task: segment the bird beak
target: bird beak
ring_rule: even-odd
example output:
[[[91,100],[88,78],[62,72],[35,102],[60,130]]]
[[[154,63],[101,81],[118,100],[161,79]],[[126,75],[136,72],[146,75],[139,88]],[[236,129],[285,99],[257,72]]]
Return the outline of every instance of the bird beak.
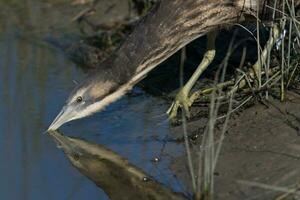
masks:
[[[51,124],[48,129],[48,131],[52,131],[56,130],[61,126],[67,122],[71,121],[74,116],[74,112],[69,108],[65,106],[57,116]]]

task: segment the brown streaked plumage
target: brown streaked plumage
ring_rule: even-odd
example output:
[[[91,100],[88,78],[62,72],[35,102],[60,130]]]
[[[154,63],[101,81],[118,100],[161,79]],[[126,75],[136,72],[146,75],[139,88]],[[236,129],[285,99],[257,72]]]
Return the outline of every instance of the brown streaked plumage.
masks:
[[[267,17],[272,10],[265,6],[273,7],[273,0],[261,0],[257,2],[256,0],[161,0],[137,26],[124,42],[119,49],[114,52],[113,55],[99,66],[96,72],[91,75],[80,85],[72,92],[65,106],[61,112],[50,126],[49,129],[57,129],[63,124],[69,121],[87,116],[101,110],[106,106],[115,101],[123,95],[129,90],[138,82],[145,77],[147,73],[187,44],[199,37],[211,32],[233,24],[255,19],[257,4],[260,9],[260,13]],[[295,4],[299,5],[300,0],[295,0]],[[78,97],[81,97],[82,101],[77,101]],[[277,0],[278,5],[283,0]]]

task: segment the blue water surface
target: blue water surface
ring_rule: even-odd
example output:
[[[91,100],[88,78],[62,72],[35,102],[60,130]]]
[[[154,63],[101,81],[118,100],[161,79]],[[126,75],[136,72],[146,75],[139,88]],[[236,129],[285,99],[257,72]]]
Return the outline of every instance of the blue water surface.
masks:
[[[63,24],[56,25],[59,33],[71,34],[75,32],[67,26],[70,21],[59,9],[63,6],[44,2],[32,1],[8,3],[4,0],[1,4],[0,21],[0,128],[0,199],[60,200],[107,199],[105,193],[71,166],[63,153],[47,134],[43,134],[62,106],[74,86],[74,80],[81,81],[86,74],[68,59],[62,52],[45,43],[44,39],[58,22]],[[131,95],[127,95],[117,102],[108,107],[105,111],[84,119],[69,123],[62,127],[62,132],[70,136],[80,137],[104,145],[123,156],[165,184],[171,186],[178,191],[182,190],[181,185],[172,177],[172,173],[169,167],[172,157],[182,153],[181,146],[171,142],[163,142],[170,130],[164,114],[169,106],[165,101],[147,94],[137,87]],[[155,164],[150,160],[158,156],[162,158],[161,162]]]

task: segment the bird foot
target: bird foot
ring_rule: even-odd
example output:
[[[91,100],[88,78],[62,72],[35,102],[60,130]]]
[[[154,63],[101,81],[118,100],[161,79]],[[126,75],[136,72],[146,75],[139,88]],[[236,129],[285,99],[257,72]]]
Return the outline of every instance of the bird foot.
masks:
[[[167,112],[168,116],[169,114],[169,119],[173,119],[176,118],[178,111],[179,108],[183,109],[182,110],[189,119],[190,115],[189,108],[192,104],[192,100],[191,102],[188,96],[188,92],[184,89],[181,89],[178,94],[177,94],[175,99],[170,107]]]

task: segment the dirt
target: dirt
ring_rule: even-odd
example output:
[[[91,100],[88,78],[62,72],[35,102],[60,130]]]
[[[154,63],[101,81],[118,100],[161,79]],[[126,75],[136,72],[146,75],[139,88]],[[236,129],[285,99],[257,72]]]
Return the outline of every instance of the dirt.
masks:
[[[273,99],[263,104],[257,103],[238,114],[234,115],[230,122],[220,155],[215,173],[215,199],[220,200],[228,199],[232,200],[249,199],[275,199],[283,193],[249,186],[238,181],[246,181],[262,183],[272,186],[276,186],[289,187],[298,183],[300,175],[299,169],[300,163],[300,95],[295,92],[288,92],[287,97],[285,102]],[[181,180],[191,187],[190,177],[187,173],[186,161],[186,155],[178,158],[174,159],[171,167]],[[188,127],[190,132],[201,134],[203,118],[189,123]],[[173,133],[181,133],[181,128],[177,127],[173,129]],[[196,159],[197,151],[196,144],[193,149],[194,159]]]
[[[264,104],[256,103],[250,107],[234,115],[230,121],[228,130],[222,148],[215,173],[215,199],[219,200],[270,199],[274,199],[282,194],[268,190],[248,186],[239,182],[240,180],[251,181],[272,185],[287,187],[295,184],[299,181],[300,173],[299,171],[300,161],[300,96],[295,92],[288,92],[286,102],[281,102],[275,99],[270,100]],[[186,155],[173,159],[171,166],[170,166],[178,178],[191,188],[191,179],[188,173]],[[97,24],[104,22],[111,21],[113,16],[119,16],[120,10],[127,11],[127,5],[125,1],[121,4],[117,4],[111,10],[115,11],[111,14],[104,14],[109,6],[114,5],[113,3],[106,6],[101,5],[102,9],[96,13],[101,14],[91,16],[92,20],[96,19]],[[206,118],[197,118],[188,123],[189,133],[201,135],[206,123]],[[173,136],[178,138],[182,133],[181,127],[172,127]],[[195,159],[200,141],[193,142],[193,154]],[[152,72],[154,76],[147,77],[152,87],[153,81],[150,77],[155,77],[155,72]],[[173,78],[179,76],[170,76],[170,72],[167,67],[166,76]],[[177,64],[172,64],[171,68],[178,70]],[[195,60],[198,62],[200,57],[197,53]],[[174,81],[170,84],[162,84],[165,85],[172,85],[171,90],[173,89]],[[175,63],[176,58],[175,56],[171,62]],[[160,77],[166,78],[162,76],[161,70],[159,71]],[[221,40],[223,47],[226,47]],[[124,16],[119,17],[122,20]],[[198,51],[201,52],[198,45]]]

